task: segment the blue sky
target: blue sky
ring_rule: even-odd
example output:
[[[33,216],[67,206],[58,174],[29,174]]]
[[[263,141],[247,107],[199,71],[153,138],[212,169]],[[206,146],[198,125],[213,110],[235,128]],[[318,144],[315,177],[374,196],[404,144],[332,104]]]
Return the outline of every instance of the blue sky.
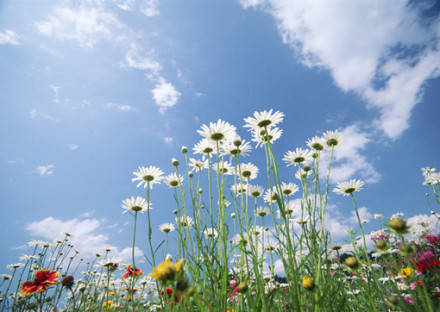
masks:
[[[396,212],[404,212],[406,217],[429,213],[420,167],[439,167],[440,65],[440,4],[435,1],[320,1],[255,0],[226,1],[90,0],[86,1],[3,1],[0,5],[0,130],[0,180],[2,217],[0,223],[2,254],[0,266],[17,262],[19,255],[31,252],[23,246],[31,239],[53,240],[66,231],[74,233],[74,245],[86,255],[112,245],[120,258],[128,261],[133,219],[122,214],[121,201],[130,196],[145,195],[131,180],[138,166],[156,165],[167,173],[174,172],[170,161],[173,156],[183,161],[180,151],[182,144],[192,148],[201,138],[196,132],[202,125],[221,118],[236,126],[244,139],[251,140],[242,120],[256,111],[274,109],[285,113],[282,138],[274,145],[280,161],[286,151],[305,146],[305,140],[328,130],[339,130],[344,133],[345,144],[336,152],[332,183],[355,178],[367,181],[364,190],[357,195],[358,202],[369,219],[368,230],[377,230],[380,224],[371,217],[375,213],[383,213],[387,218]],[[351,201],[332,194],[327,224],[337,240],[343,239],[348,227],[353,227]],[[174,204],[168,186],[158,185],[153,188],[153,228],[164,222],[173,222]],[[255,150],[249,159],[264,171],[264,156],[261,150]],[[282,178],[287,182],[295,181],[293,169],[283,166]],[[140,229],[138,247],[147,253],[146,241]],[[154,235],[155,244],[163,239],[158,230]],[[258,183],[266,185],[262,175]]]

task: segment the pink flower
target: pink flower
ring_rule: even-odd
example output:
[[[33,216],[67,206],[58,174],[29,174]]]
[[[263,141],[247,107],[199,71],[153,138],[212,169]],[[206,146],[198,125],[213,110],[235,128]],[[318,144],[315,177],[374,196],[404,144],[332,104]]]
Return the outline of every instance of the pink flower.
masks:
[[[410,298],[408,297],[404,297],[404,298],[409,304],[414,305],[414,301]]]

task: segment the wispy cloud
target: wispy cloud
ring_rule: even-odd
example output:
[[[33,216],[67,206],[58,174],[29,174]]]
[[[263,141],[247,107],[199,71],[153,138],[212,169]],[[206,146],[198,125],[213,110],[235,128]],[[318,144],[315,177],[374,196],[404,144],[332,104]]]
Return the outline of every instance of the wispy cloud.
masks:
[[[166,144],[170,145],[174,142],[174,138],[170,137],[164,137],[164,140]]]
[[[17,158],[10,160],[6,161],[10,164],[23,163],[24,163],[24,159],[21,157],[17,157]]]
[[[52,164],[45,166],[39,166],[35,168],[36,172],[41,176],[52,175],[54,172],[55,166]]]
[[[381,116],[372,123],[390,138],[394,139],[398,137],[408,128],[412,109],[421,99],[425,81],[440,76],[440,21],[435,15],[429,18],[426,12],[437,2],[391,1],[328,1],[240,0],[244,8],[252,7],[258,8],[272,15],[276,22],[283,41],[294,49],[300,61],[308,67],[318,67],[329,71],[338,87],[345,91],[353,91],[365,99],[369,107],[377,109]]]
[[[29,115],[31,119],[35,119],[39,118],[46,119],[54,121],[58,121],[58,119],[57,119],[52,116],[48,114],[40,113],[34,108],[29,111]]]
[[[76,144],[69,144],[68,146],[71,151],[72,149],[72,151],[77,149],[80,147]]]
[[[49,217],[40,221],[36,221],[31,223],[26,226],[26,230],[30,233],[30,235],[52,240],[59,239],[64,237],[64,232],[67,232],[73,236],[69,238],[69,242],[86,258],[94,257],[93,256],[95,252],[102,253],[104,248],[110,248],[115,251],[111,255],[126,263],[130,262],[131,256],[131,248],[125,248],[121,251],[116,247],[108,243],[109,239],[108,235],[101,232],[103,227],[102,222],[96,219],[84,219],[76,218],[68,220],[62,220],[51,217]],[[142,257],[142,251],[136,247],[135,250],[135,257],[139,258]]]
[[[165,80],[164,78],[160,78],[154,89],[151,91],[156,105],[159,106],[159,112],[163,113],[170,107],[175,106],[178,101],[181,95],[181,93],[177,91],[173,85]]]
[[[156,53],[154,49],[152,49],[145,51],[139,46],[134,43],[132,43],[126,53],[124,62],[121,63],[121,67],[128,67],[137,69],[150,71],[154,76],[162,69],[161,65],[155,60],[155,55]]]
[[[57,7],[54,11],[45,21],[36,22],[37,30],[42,34],[55,37],[61,39],[68,39],[78,41],[81,46],[88,48],[92,48],[97,41],[103,38],[111,38],[113,28],[118,28],[122,27],[116,16],[110,12],[98,7],[81,7],[77,9],[66,7]]]
[[[128,112],[132,111],[136,111],[138,110],[134,107],[130,105],[123,105],[115,103],[113,103],[109,102],[102,105],[106,108],[113,109],[115,109],[121,111]]]
[[[147,16],[148,17],[150,17],[155,16],[160,14],[160,12],[158,9],[159,1],[157,0],[144,0],[144,1],[141,8],[141,12]]]
[[[0,34],[0,45],[10,44],[13,45],[19,45],[18,38],[17,34],[14,31],[6,29],[3,33],[1,31]]]

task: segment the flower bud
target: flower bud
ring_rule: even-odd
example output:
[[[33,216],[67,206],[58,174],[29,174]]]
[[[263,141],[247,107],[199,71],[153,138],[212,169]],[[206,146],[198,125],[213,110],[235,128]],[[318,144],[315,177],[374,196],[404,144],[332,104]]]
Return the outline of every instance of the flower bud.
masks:
[[[389,220],[389,224],[390,228],[391,228],[397,231],[404,231],[406,228],[406,223],[403,219],[399,218],[394,218]]]
[[[185,154],[189,151],[188,150],[186,146],[182,146],[181,151],[184,155]]]
[[[305,289],[310,291],[314,289],[315,285],[313,278],[308,276],[305,276],[303,279],[303,286]]]
[[[235,219],[236,215],[235,213],[231,213],[231,215],[230,215],[232,219]]]
[[[172,161],[172,165],[177,167],[179,165],[179,161],[175,158],[172,158],[171,163]]]
[[[237,291],[240,293],[245,293],[248,289],[248,287],[247,282],[240,282],[237,287]]]
[[[355,257],[350,257],[346,258],[344,263],[349,267],[353,269],[354,269],[358,268],[359,264],[359,263]]]

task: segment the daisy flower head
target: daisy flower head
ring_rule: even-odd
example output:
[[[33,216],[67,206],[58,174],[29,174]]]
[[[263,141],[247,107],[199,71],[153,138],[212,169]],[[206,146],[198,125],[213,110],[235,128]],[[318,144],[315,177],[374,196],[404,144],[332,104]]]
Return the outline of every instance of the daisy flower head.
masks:
[[[268,242],[265,246],[265,250],[271,253],[272,253],[279,247],[277,243],[275,242],[270,242],[272,241]]]
[[[264,130],[256,130],[252,132],[253,137],[252,141],[257,143],[256,146],[257,147],[261,146],[262,147],[269,141],[271,144],[280,138],[282,134],[282,130],[280,128],[274,127],[276,128],[268,128],[267,131],[263,129]]]
[[[189,167],[196,171],[200,171],[204,169],[208,168],[209,165],[207,160],[197,160],[193,158],[190,158],[189,161]]]
[[[206,156],[210,157],[211,154],[217,152],[217,148],[215,143],[212,141],[205,138],[204,138],[193,147],[193,150],[195,154],[201,154],[203,155],[203,159],[205,159]]]
[[[343,136],[342,133],[336,130],[337,131],[328,131],[323,134],[323,137],[327,146],[331,147],[335,147],[342,144],[343,140]]]
[[[340,195],[348,196],[354,192],[356,192],[362,190],[362,186],[364,185],[364,182],[360,180],[352,179],[352,180],[344,182],[340,182],[336,184],[338,185],[332,191]]]
[[[276,187],[275,186],[271,189],[273,190],[269,189],[267,190],[263,197],[264,201],[268,203],[277,201],[277,200],[279,197]]]
[[[183,182],[183,178],[180,174],[174,173],[172,173],[168,175],[164,178],[165,185],[166,184],[171,188],[173,188],[179,186]]]
[[[287,166],[294,165],[298,165],[302,163],[308,163],[312,161],[313,159],[313,153],[311,150],[299,148],[295,148],[297,149],[294,151],[288,151],[285,155],[283,159],[287,164]]]
[[[298,185],[297,185],[293,183],[288,183],[282,182],[281,186],[280,187],[283,195],[290,196],[296,193],[299,189]]]
[[[266,207],[258,207],[257,209],[256,207],[255,215],[259,217],[263,217],[262,218],[269,215],[270,213],[270,209]]]
[[[114,258],[110,258],[108,259],[104,259],[99,261],[97,265],[100,267],[107,268],[108,270],[113,272],[119,268],[120,259]]]
[[[192,226],[194,222],[192,218],[188,216],[183,216],[179,218],[177,218],[175,219],[177,224],[183,227],[190,227]]]
[[[237,176],[239,176],[240,175],[243,179],[248,180],[252,180],[256,178],[258,174],[259,170],[254,164],[250,163],[245,163],[247,164],[241,164],[239,168],[239,172],[236,172]]]
[[[326,145],[326,142],[324,138],[316,136],[314,136],[314,137],[308,140],[307,140],[306,144],[312,149],[316,151],[320,151],[324,149]]]
[[[163,172],[160,168],[153,166],[149,166],[148,168],[146,167],[139,167],[138,170],[132,173],[137,177],[132,179],[132,182],[136,181],[140,181],[139,182],[136,187],[142,186],[140,185],[144,184],[144,188],[146,188],[148,184],[152,189],[153,184],[159,184],[160,182],[163,178]]]
[[[249,196],[257,198],[263,195],[264,192],[264,188],[258,185],[248,185],[247,193]]]
[[[16,264],[12,264],[6,265],[6,267],[7,269],[14,270],[24,266],[24,264],[22,263],[14,263]]]
[[[235,136],[235,132],[236,128],[227,122],[220,119],[215,123],[210,122],[209,126],[205,125],[206,124],[202,125],[201,130],[196,130],[200,135],[214,142],[227,141],[233,139]]]
[[[274,126],[275,126],[283,121],[283,117],[285,116],[283,113],[278,111],[274,113],[271,112],[274,110],[270,109],[272,110],[259,112],[254,112],[253,117],[250,117],[244,118],[245,123],[247,123],[243,126],[246,128],[250,128],[250,130],[257,130],[267,128]]]
[[[126,199],[122,201],[122,207],[126,210],[122,213],[125,213],[129,211],[137,212],[141,212],[142,213],[147,210],[152,209],[152,204],[147,202],[143,197],[137,196],[136,198],[132,197],[130,198],[126,198]]]
[[[299,180],[305,180],[311,175],[311,171],[298,170],[295,174],[295,177]]]
[[[248,156],[252,148],[249,142],[245,142],[236,138],[232,140],[234,141],[228,141],[221,147],[222,153],[223,156],[232,155],[230,156],[235,156],[239,155],[244,156]]]
[[[237,196],[240,195],[245,194],[247,193],[247,189],[246,185],[239,183],[237,183],[232,186],[231,187],[232,192]]]
[[[234,169],[232,165],[228,162],[226,161],[222,161],[224,162],[214,163],[213,166],[213,170],[222,174],[227,175],[233,175],[234,173]]]
[[[164,233],[169,233],[175,230],[175,226],[173,224],[169,223],[164,223],[159,226],[159,230]]]
[[[218,233],[216,229],[214,228],[208,228],[203,231],[203,235],[204,235],[206,239],[211,238],[216,238],[218,235]]]

